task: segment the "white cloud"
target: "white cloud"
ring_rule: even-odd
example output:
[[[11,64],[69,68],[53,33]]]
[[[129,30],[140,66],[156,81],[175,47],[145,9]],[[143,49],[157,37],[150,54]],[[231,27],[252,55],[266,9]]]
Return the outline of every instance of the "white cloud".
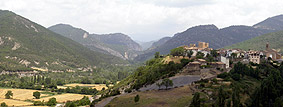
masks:
[[[214,24],[221,28],[233,25],[252,25],[269,17],[281,14],[283,13],[283,0],[51,0],[1,0],[0,7],[2,9],[10,10],[25,17],[46,27],[59,23],[65,23],[82,28],[92,33],[106,33],[121,32],[130,35],[133,39],[146,41],[158,39],[164,36],[173,36],[175,33],[183,31],[192,26],[204,24]]]

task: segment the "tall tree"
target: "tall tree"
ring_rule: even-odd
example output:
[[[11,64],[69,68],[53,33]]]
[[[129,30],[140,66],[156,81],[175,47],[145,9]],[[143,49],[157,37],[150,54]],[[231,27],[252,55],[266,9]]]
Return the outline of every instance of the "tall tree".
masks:
[[[155,58],[160,58],[160,52],[157,52],[153,55],[155,55]]]
[[[162,84],[166,87],[166,91],[169,86],[173,86],[173,81],[167,78],[165,79],[163,79]]]
[[[175,48],[171,50],[170,54],[174,56],[183,56],[185,52],[185,51],[183,47],[177,47],[179,48]]]
[[[219,91],[218,89],[218,93],[217,106],[220,107],[224,107],[225,105],[226,94],[223,88],[223,86],[220,86]]]
[[[233,107],[239,107],[240,105],[240,101],[239,88],[236,86],[234,86],[232,96]]]
[[[37,92],[33,92],[33,96],[37,99],[41,98],[40,97],[40,92],[36,91]]]
[[[138,102],[140,98],[138,94],[137,94],[134,99],[135,103],[137,103]]]
[[[6,92],[8,93],[5,94],[5,98],[8,99],[12,98],[13,96],[12,90],[11,92],[10,90]]]
[[[47,106],[52,106],[56,105],[57,101],[56,102],[56,98],[53,97],[52,99],[51,97],[47,103]]]
[[[194,95],[193,99],[190,105],[190,107],[200,107],[201,100],[200,99],[200,93],[198,92],[197,91]]]

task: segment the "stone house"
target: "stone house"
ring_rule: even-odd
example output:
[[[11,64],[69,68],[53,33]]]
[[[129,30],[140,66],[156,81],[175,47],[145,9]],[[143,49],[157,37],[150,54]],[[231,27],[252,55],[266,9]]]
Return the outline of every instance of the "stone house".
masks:
[[[216,69],[217,68],[222,69],[226,69],[226,64],[222,62],[209,62],[211,63],[207,63],[212,67],[210,68],[215,68]]]

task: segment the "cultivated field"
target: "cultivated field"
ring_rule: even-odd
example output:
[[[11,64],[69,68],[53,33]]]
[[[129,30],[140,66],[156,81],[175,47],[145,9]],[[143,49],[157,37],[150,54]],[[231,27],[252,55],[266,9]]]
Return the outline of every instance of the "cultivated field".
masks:
[[[85,96],[91,97],[91,95],[86,95],[76,94],[72,94],[66,93],[68,94],[63,94],[51,96],[39,99],[34,99],[37,101],[44,101],[42,100],[46,101],[50,100],[49,99],[53,97],[56,98],[57,102],[63,103],[64,102],[70,101],[79,100],[83,98]]]
[[[107,89],[106,84],[83,84],[74,83],[70,84],[63,85],[65,86],[63,87],[57,87],[60,88],[73,87],[79,86],[82,87],[89,87],[96,88],[98,90],[102,90],[103,86],[106,90]]]
[[[4,98],[3,99],[5,98],[5,94],[6,94],[8,90],[12,91],[13,95],[13,99],[20,100],[25,100],[30,99],[31,101],[34,97],[33,96],[33,92],[37,91],[39,90],[35,90],[21,89],[0,89],[0,98]]]
[[[32,102],[28,102],[16,100],[10,99],[4,99],[0,98],[0,103],[4,102],[9,106],[23,106],[32,105],[33,103]]]
[[[0,103],[4,102],[9,106],[22,106],[33,105],[33,103],[31,102],[26,102],[25,100],[42,101],[44,100],[46,102],[51,98],[53,97],[56,98],[57,102],[65,102],[70,101],[79,100],[85,96],[91,97],[90,95],[72,94],[66,94],[54,95],[53,96],[51,92],[38,91],[41,92],[41,98],[39,99],[34,99],[33,92],[37,91],[39,90],[20,89],[0,89]],[[12,99],[5,99],[5,95],[9,90],[12,91],[13,95]],[[50,92],[51,94],[49,94]]]

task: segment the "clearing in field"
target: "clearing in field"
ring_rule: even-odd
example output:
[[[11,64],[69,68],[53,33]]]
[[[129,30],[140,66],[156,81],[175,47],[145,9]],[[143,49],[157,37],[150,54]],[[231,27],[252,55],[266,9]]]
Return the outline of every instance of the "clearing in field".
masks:
[[[32,105],[33,103],[32,102],[28,102],[16,100],[10,99],[4,99],[0,98],[0,103],[4,102],[9,106],[23,106]]]
[[[106,84],[78,84],[78,83],[66,84],[66,85],[64,85],[64,87],[61,87],[61,88],[65,88],[65,87],[76,87],[76,86],[80,86],[80,87],[92,87],[92,88],[96,88],[97,90],[102,90],[102,88],[104,88],[107,89]],[[60,88],[60,87],[59,88]]]
[[[141,92],[137,92],[131,93],[127,95],[118,97],[119,98],[115,98],[107,105],[105,106],[126,107],[134,107],[132,106],[143,107],[145,106],[150,107],[182,107],[187,106],[189,105],[191,101],[193,96],[192,93],[193,93],[189,87],[190,86],[186,86],[182,87],[168,90],[156,90]],[[135,103],[134,101],[134,97],[138,94],[140,97],[140,99],[138,103]]]
[[[46,101],[50,100],[49,99],[53,97],[56,98],[57,102],[62,103],[69,101],[73,101],[82,99],[85,95],[86,96],[91,97],[91,95],[87,95],[75,94],[70,94],[66,93],[68,94],[63,94],[51,96],[39,99],[35,99],[33,100],[40,101],[44,101],[42,100]]]

